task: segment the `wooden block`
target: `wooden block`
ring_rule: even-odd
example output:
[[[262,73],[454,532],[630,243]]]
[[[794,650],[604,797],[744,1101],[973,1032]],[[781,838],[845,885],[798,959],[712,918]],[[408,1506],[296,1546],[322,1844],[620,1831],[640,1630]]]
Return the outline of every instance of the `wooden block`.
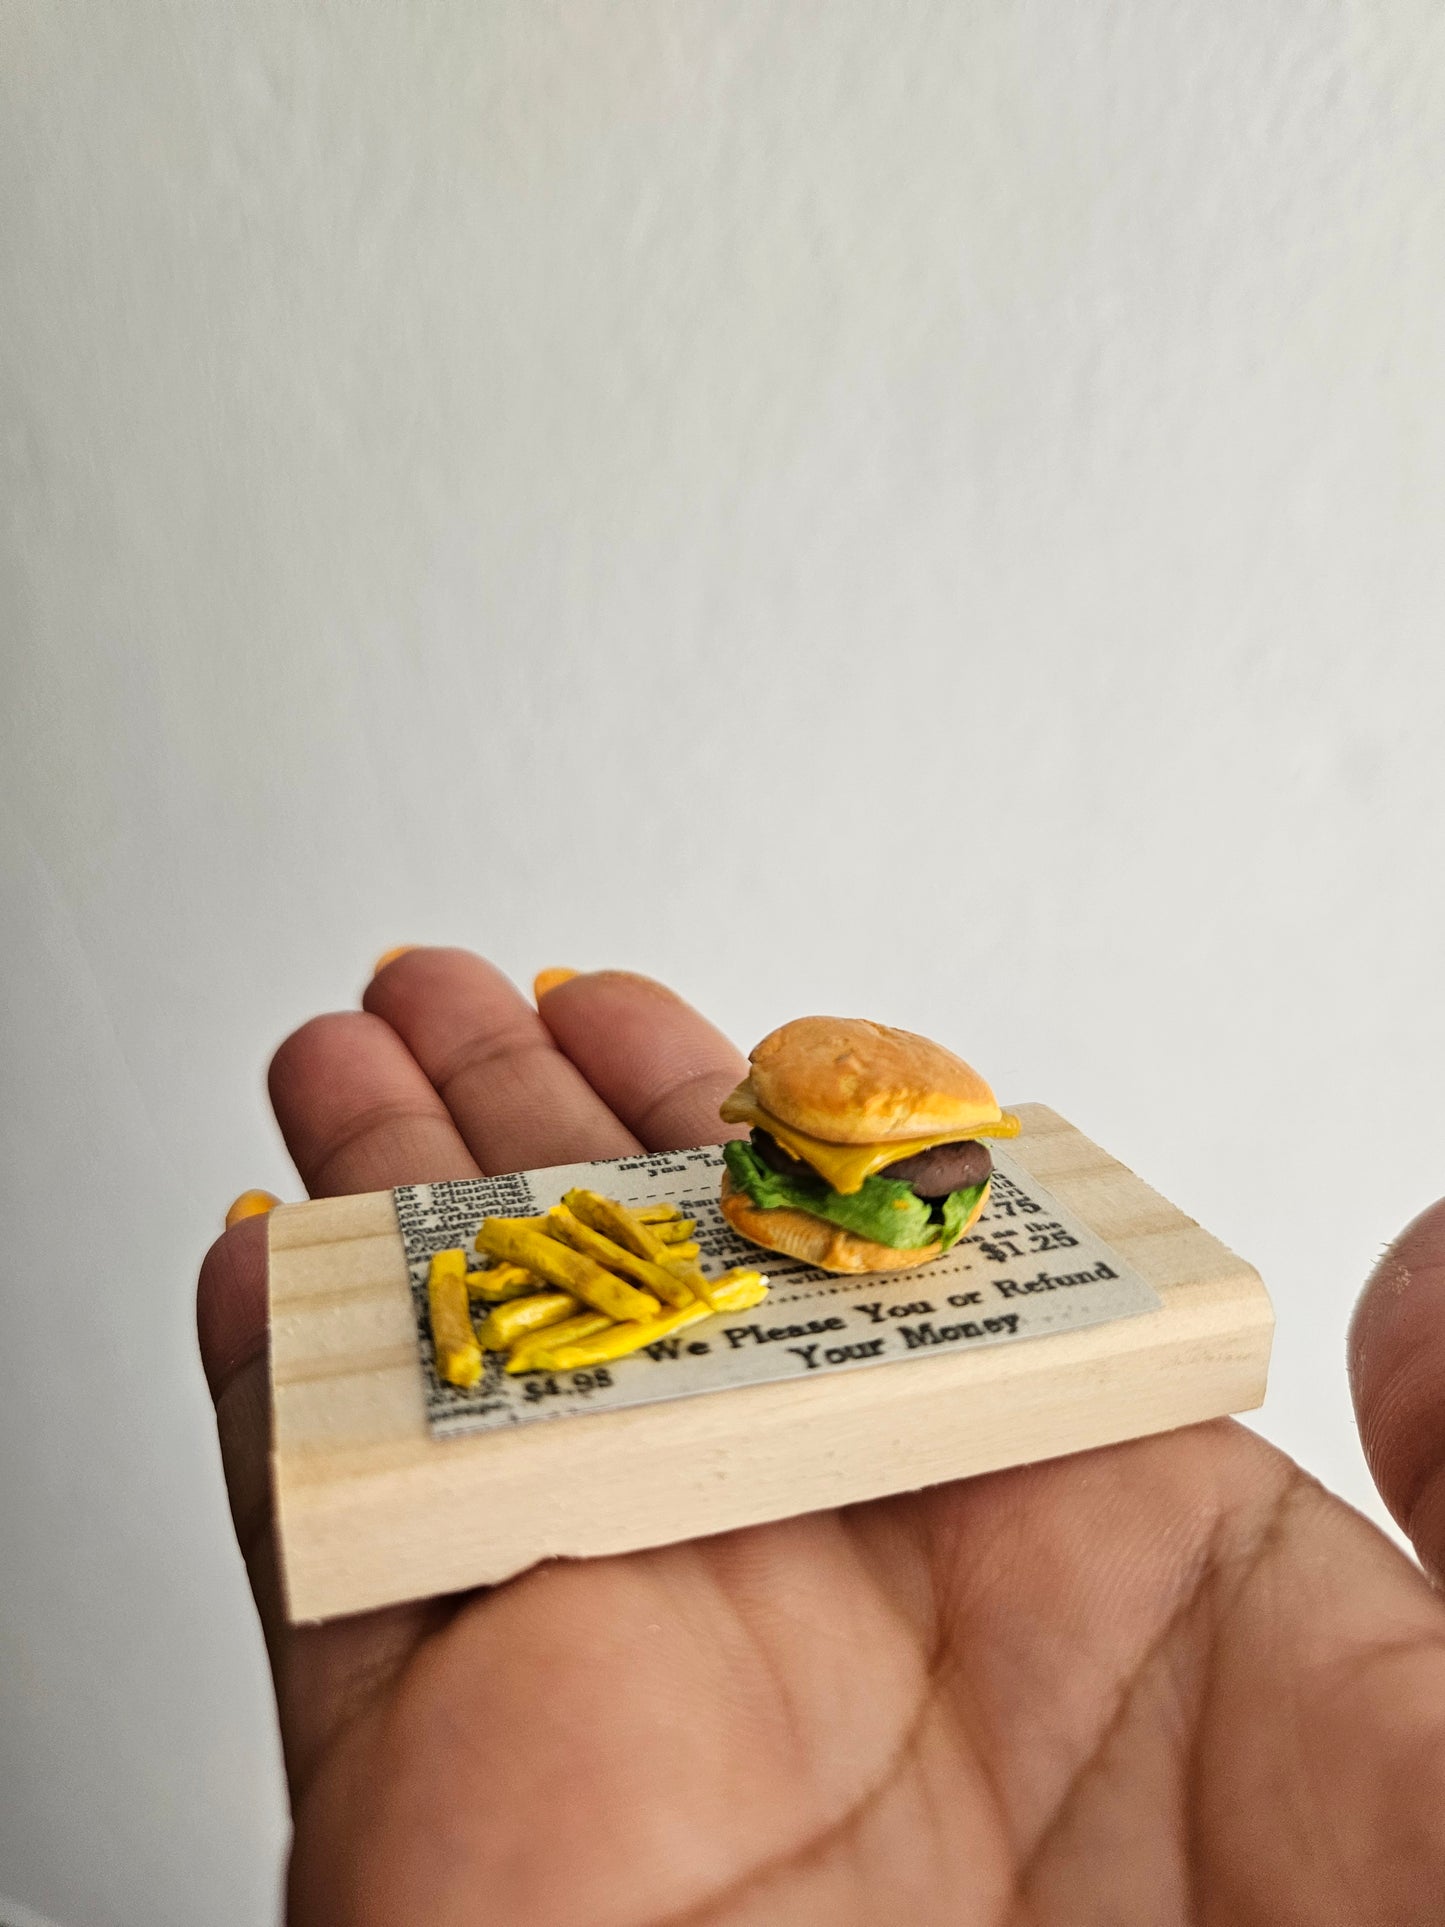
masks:
[[[448,1439],[429,1434],[407,1269],[390,1192],[278,1208],[270,1218],[271,1348],[277,1529],[288,1609],[293,1619],[317,1619],[499,1581],[548,1556],[616,1554],[1095,1447],[1256,1407],[1263,1399],[1274,1317],[1257,1273],[1050,1109],[1024,1105],[1014,1159],[1141,1274],[1161,1297],[1160,1311],[1045,1337],[802,1380],[763,1384]]]

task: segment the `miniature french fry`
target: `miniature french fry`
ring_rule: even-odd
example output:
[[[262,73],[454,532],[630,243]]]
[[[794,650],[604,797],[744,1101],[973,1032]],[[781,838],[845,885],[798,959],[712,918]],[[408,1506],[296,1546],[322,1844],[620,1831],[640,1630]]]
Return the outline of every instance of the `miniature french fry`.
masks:
[[[680,1212],[675,1205],[665,1201],[632,1207],[635,1216],[645,1223],[656,1226],[680,1218]]]
[[[691,1302],[695,1294],[672,1270],[652,1260],[638,1256],[577,1218],[566,1204],[552,1207],[548,1215],[548,1231],[557,1240],[592,1259],[605,1268],[632,1280],[666,1304],[680,1308]]]
[[[539,1345],[532,1355],[532,1368],[553,1371],[570,1371],[619,1359],[637,1351],[708,1315],[708,1307],[696,1299],[692,1304],[647,1321],[617,1324],[593,1337],[553,1346]]]
[[[696,1228],[696,1220],[678,1217],[652,1224],[643,1214],[648,1207],[644,1207],[634,1212],[641,1222],[649,1224],[655,1236],[664,1243],[671,1245],[687,1240]]]
[[[431,1333],[438,1377],[465,1390],[476,1384],[482,1372],[482,1352],[471,1321],[465,1275],[467,1255],[459,1248],[433,1254],[428,1271],[428,1299]]]
[[[679,1265],[675,1272],[711,1310],[717,1312],[734,1312],[750,1308],[767,1295],[768,1283],[766,1276],[752,1269],[735,1269],[709,1280],[694,1266]]]
[[[564,1195],[563,1203],[585,1224],[636,1255],[656,1263],[666,1263],[667,1247],[652,1228],[626,1206],[593,1191],[575,1187]]]
[[[707,1282],[709,1301],[715,1311],[735,1312],[751,1309],[768,1295],[769,1283],[766,1276],[751,1268],[735,1268]]]
[[[670,1268],[674,1277],[697,1298],[711,1309],[722,1309],[713,1304],[710,1284],[696,1264],[691,1262],[680,1262]]]
[[[542,1214],[500,1218],[495,1220],[484,1219],[483,1223],[500,1222],[516,1228],[529,1229],[546,1233],[546,1214]],[[480,1229],[473,1241],[473,1249],[484,1257],[488,1255],[482,1243]],[[497,1268],[495,1262],[493,1268]]]
[[[495,1306],[482,1326],[479,1335],[481,1346],[487,1350],[507,1350],[523,1336],[573,1316],[580,1308],[578,1299],[568,1292],[560,1291],[533,1293]]]
[[[607,1329],[616,1322],[603,1313],[586,1312],[518,1339],[509,1352],[505,1368],[508,1374],[516,1374],[536,1369],[532,1361],[537,1349],[544,1347],[551,1348],[591,1337]]]
[[[596,1264],[592,1259],[518,1221],[493,1216],[484,1220],[475,1239],[477,1249],[525,1267],[546,1281],[616,1319],[636,1321],[652,1317],[661,1310],[660,1301],[650,1292],[642,1291]]]
[[[697,1240],[684,1240],[667,1244],[665,1248],[667,1255],[666,1262],[669,1266],[682,1265],[689,1265],[699,1257],[700,1246]]]
[[[502,1262],[480,1270],[467,1271],[466,1278],[469,1295],[488,1303],[499,1303],[539,1289],[541,1282],[534,1274],[518,1265]]]

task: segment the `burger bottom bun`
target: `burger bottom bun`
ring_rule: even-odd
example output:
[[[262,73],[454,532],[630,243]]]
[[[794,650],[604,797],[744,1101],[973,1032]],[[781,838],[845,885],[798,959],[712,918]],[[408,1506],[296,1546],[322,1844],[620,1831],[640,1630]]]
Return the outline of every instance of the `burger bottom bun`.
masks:
[[[869,1240],[794,1207],[760,1208],[724,1173],[720,1201],[724,1217],[735,1230],[755,1244],[793,1257],[821,1269],[840,1274],[875,1273],[915,1268],[941,1256],[939,1241],[914,1249],[898,1249]],[[963,1230],[970,1229],[987,1205],[990,1187],[987,1183]]]

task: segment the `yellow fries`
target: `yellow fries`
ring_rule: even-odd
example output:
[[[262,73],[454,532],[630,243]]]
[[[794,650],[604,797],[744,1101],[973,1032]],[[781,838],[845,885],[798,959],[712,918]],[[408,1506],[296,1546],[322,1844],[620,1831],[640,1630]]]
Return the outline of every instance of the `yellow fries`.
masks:
[[[669,1245],[674,1245],[688,1239],[696,1228],[696,1221],[679,1217],[649,1225],[656,1238]],[[634,1215],[643,1223],[650,1223],[644,1214],[649,1207],[642,1207],[635,1210]]]
[[[539,1348],[553,1348],[593,1336],[612,1327],[616,1323],[603,1313],[586,1312],[520,1338],[511,1347],[505,1368],[507,1374],[516,1374],[536,1369],[532,1361]]]
[[[478,1335],[482,1347],[487,1350],[506,1350],[526,1334],[571,1317],[581,1309],[578,1299],[566,1291],[537,1292],[496,1306],[484,1322]]]
[[[499,1263],[484,1269],[467,1272],[466,1279],[469,1295],[488,1303],[498,1303],[539,1289],[541,1282],[534,1274],[515,1264]]]
[[[695,1300],[691,1305],[644,1322],[618,1324],[594,1337],[549,1347],[540,1344],[532,1354],[532,1368],[553,1371],[572,1371],[622,1358],[709,1315],[707,1305]]]
[[[629,1321],[644,1320],[660,1312],[660,1301],[649,1292],[639,1290],[606,1270],[586,1256],[516,1220],[494,1217],[484,1220],[474,1242],[478,1250],[526,1267],[539,1277],[614,1318]]]
[[[767,1297],[769,1287],[766,1276],[751,1268],[735,1268],[708,1282],[709,1301],[715,1311],[734,1312],[750,1309]]]
[[[455,1249],[435,1254],[427,1283],[438,1375],[463,1388],[478,1383],[485,1351],[507,1352],[506,1373],[577,1370],[625,1357],[713,1313],[749,1310],[767,1294],[767,1279],[752,1269],[737,1269],[710,1281],[700,1271],[696,1223],[667,1203],[632,1208],[580,1187],[543,1216],[486,1218],[475,1236],[475,1250],[490,1262],[468,1271],[466,1251]],[[491,1307],[479,1330],[472,1325],[469,1300]]]
[[[696,1294],[668,1268],[649,1259],[637,1256],[579,1219],[564,1203],[555,1207],[548,1213],[548,1230],[553,1237],[609,1270],[631,1279],[652,1293],[664,1303],[679,1309],[691,1302]]]
[[[581,1221],[637,1256],[658,1263],[665,1263],[667,1254],[666,1246],[651,1227],[635,1215],[629,1208],[590,1190],[575,1188],[565,1194],[563,1202]]]
[[[680,1261],[675,1265],[669,1267],[675,1278],[711,1309],[723,1309],[713,1303],[711,1283],[705,1278],[695,1263]]]
[[[465,1390],[476,1384],[482,1372],[482,1353],[471,1321],[466,1283],[466,1253],[459,1248],[436,1253],[431,1259],[428,1276],[428,1299],[431,1333],[438,1377]]]
[[[706,1279],[695,1266],[678,1265],[675,1275],[689,1286],[693,1292],[714,1312],[735,1312],[751,1308],[768,1294],[768,1282],[766,1276],[750,1268],[732,1270],[715,1279]]]

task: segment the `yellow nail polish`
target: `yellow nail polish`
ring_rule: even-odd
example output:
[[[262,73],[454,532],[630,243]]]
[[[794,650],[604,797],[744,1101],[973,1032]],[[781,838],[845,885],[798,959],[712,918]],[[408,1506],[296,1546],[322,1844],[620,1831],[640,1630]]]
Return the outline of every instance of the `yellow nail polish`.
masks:
[[[372,973],[373,977],[377,975],[389,964],[419,946],[404,944],[385,951],[375,962]]]
[[[266,1190],[252,1189],[245,1191],[236,1198],[225,1215],[225,1227],[229,1229],[244,1219],[268,1214],[280,1204],[281,1200]]]
[[[580,974],[574,969],[562,967],[543,969],[534,979],[534,1001],[539,1003],[548,992]]]

